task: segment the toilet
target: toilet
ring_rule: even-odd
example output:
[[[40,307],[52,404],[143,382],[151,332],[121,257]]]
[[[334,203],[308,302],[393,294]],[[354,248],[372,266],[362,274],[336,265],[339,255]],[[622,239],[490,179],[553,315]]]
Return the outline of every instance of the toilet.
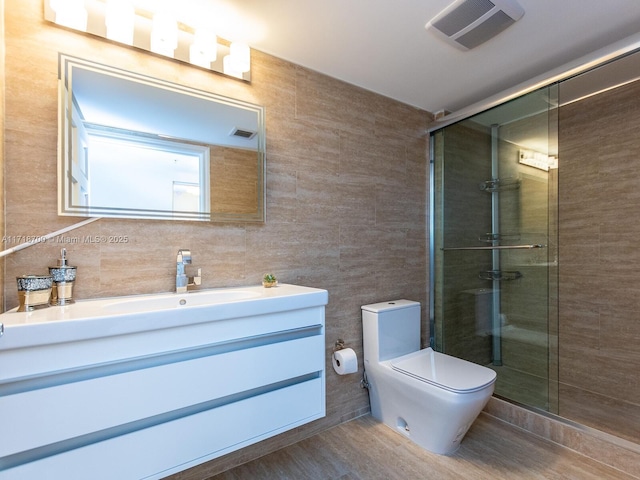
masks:
[[[362,306],[364,365],[369,392],[372,416],[427,450],[439,454],[450,454],[456,451],[462,439],[493,393],[497,373],[491,369],[435,351],[431,348],[420,349],[420,303],[404,299]]]

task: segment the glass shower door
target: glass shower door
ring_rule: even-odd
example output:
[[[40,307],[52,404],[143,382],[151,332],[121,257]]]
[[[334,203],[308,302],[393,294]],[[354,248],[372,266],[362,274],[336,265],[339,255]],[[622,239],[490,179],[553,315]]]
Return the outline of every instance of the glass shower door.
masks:
[[[432,133],[432,256],[433,266],[432,319],[435,329],[433,342],[437,350],[495,369],[498,374],[495,394],[550,411],[557,410],[557,361],[555,357],[556,311],[556,224],[557,158],[555,148],[555,87],[547,87]]]

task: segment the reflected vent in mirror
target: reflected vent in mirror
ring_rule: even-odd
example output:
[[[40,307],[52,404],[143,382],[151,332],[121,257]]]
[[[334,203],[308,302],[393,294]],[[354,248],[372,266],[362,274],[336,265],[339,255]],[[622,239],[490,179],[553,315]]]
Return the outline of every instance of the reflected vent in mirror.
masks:
[[[230,133],[230,137],[231,136],[239,137],[247,139],[251,139],[255,136],[257,132],[238,128],[239,127],[234,127]]]
[[[514,0],[457,0],[425,25],[426,29],[433,32],[453,45],[464,50],[472,49],[492,38],[520,19],[524,14],[523,8]]]

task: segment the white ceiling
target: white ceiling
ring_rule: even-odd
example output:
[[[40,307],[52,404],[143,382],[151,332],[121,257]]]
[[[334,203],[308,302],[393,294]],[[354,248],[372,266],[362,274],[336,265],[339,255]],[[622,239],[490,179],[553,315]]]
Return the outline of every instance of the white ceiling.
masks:
[[[400,101],[432,112],[455,111],[480,101],[640,32],[640,1],[634,0],[517,0],[526,12],[519,21],[489,41],[470,51],[462,51],[442,41],[423,26],[454,1],[448,0],[181,0],[182,15],[198,22],[205,18],[215,25],[221,37],[246,40],[253,48]],[[191,11],[190,4],[198,8]]]

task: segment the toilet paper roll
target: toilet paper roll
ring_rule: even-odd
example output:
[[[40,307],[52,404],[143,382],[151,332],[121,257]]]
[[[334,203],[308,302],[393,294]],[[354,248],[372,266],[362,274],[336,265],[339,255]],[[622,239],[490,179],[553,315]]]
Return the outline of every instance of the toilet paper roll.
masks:
[[[343,375],[352,373],[356,373],[358,369],[357,360],[356,354],[353,349],[349,348],[346,348],[335,351],[333,355],[333,368],[339,375]]]

